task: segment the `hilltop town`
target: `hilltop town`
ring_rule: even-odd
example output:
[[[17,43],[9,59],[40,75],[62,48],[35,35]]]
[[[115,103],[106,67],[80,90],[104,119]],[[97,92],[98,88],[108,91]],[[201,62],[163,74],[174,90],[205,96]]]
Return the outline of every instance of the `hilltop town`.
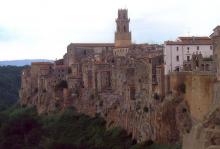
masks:
[[[114,43],[72,43],[68,45],[67,52],[62,59],[51,62],[33,62],[30,67],[24,69],[22,73],[22,82],[20,92],[20,104],[23,106],[36,106],[39,114],[46,113],[58,112],[70,107],[74,107],[78,111],[91,116],[100,116],[105,119],[109,128],[117,126],[121,127],[131,134],[133,138],[140,142],[149,140],[160,143],[183,143],[183,149],[220,149],[220,121],[219,117],[220,105],[219,101],[220,97],[220,33],[220,25],[213,30],[213,34],[208,37],[200,37],[196,36],[188,37],[180,37],[175,41],[165,41],[163,45],[153,44],[132,44],[132,34],[129,29],[129,19],[127,9],[119,9],[116,21],[116,26],[115,39]]]

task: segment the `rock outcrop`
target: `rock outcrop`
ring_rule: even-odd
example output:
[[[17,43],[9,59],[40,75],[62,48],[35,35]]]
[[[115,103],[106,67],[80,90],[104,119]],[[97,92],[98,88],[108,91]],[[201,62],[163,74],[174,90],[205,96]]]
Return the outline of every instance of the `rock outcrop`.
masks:
[[[39,87],[39,81],[42,77],[39,78],[38,83],[38,89],[31,91],[31,87],[35,86],[33,80],[31,80],[30,67],[26,70],[24,70],[24,75],[22,79],[22,88],[20,92],[20,104],[26,106],[36,106],[39,113],[59,112],[68,107],[75,107],[80,112],[93,116],[99,115],[105,119],[107,123],[107,127],[113,127],[118,126],[124,128],[127,132],[132,134],[133,138],[140,142],[151,140],[160,143],[174,143],[181,142],[183,134],[189,132],[191,125],[190,112],[186,102],[180,94],[178,96],[170,94],[164,98],[163,98],[156,94],[149,96],[143,93],[143,88],[139,90],[134,90],[136,91],[134,99],[126,96],[131,96],[126,91],[122,91],[123,94],[120,94],[119,90],[114,91],[111,89],[106,89],[99,93],[95,92],[88,88],[83,87],[72,89],[68,87],[61,81],[54,86],[45,86],[47,83]],[[49,82],[46,78],[43,82]],[[69,82],[68,78],[65,82]],[[76,81],[78,85],[81,83]]]

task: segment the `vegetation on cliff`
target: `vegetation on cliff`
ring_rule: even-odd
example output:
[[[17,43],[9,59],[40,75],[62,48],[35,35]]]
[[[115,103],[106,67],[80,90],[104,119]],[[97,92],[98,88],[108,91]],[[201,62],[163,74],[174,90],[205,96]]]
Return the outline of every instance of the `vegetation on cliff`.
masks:
[[[0,66],[0,111],[4,110],[5,109],[10,105],[11,105],[17,101],[19,97],[18,96],[18,92],[20,87],[21,81],[21,72],[24,67],[8,66]]]
[[[101,118],[97,117],[93,118],[87,116],[83,114],[78,113],[73,109],[66,109],[63,113],[57,114],[43,115],[39,116],[34,108],[24,108],[17,106],[13,107],[0,113],[0,148],[15,149],[82,149],[175,149],[179,148],[176,146],[170,147],[172,146],[156,145],[151,140],[143,144],[136,144],[136,141],[131,138],[125,131],[119,128],[106,129],[105,125],[105,121]]]
[[[23,108],[17,105],[9,108],[8,107],[14,104],[18,99],[18,93],[20,86],[21,71],[25,67],[5,66],[0,66],[0,148],[5,149],[175,149],[179,147],[175,146],[171,146],[154,144],[152,141],[148,141],[142,144],[136,144],[136,140],[132,140],[131,135],[129,135],[123,130],[119,128],[106,129],[104,120],[98,117],[92,118],[82,114],[78,113],[73,109],[68,109],[59,114],[41,115],[39,116],[34,108]],[[62,82],[57,85],[57,89],[67,87],[67,82]]]

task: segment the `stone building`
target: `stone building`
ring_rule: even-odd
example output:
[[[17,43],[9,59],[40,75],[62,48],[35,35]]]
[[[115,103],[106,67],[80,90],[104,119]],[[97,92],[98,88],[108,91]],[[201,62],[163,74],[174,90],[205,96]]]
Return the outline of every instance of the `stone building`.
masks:
[[[171,72],[176,71],[178,71],[183,68],[183,63],[184,61],[188,61],[192,59],[192,55],[196,53],[200,53],[204,56],[202,57],[208,58],[213,55],[213,48],[211,40],[209,37],[198,37],[192,36],[194,37],[180,37],[175,41],[165,41],[164,46],[164,53],[165,71],[165,75],[167,75]]]
[[[115,43],[71,43],[67,48],[67,52],[62,59],[58,60],[53,63],[32,63],[31,67],[24,70],[22,77],[22,86],[20,92],[20,103],[24,106],[36,106],[39,113],[45,113],[57,111],[61,111],[66,108],[73,106],[80,112],[84,113],[91,116],[100,115],[107,121],[107,127],[111,127],[118,126],[124,128],[127,132],[132,134],[133,138],[139,142],[143,141],[152,140],[161,143],[175,143],[179,142],[184,132],[190,129],[191,125],[188,107],[182,97],[178,98],[174,95],[164,97],[164,75],[162,75],[164,71],[163,60],[163,46],[159,45],[141,44],[132,44],[131,32],[129,30],[129,21],[126,9],[120,9],[116,21]],[[185,109],[183,113],[181,109]]]

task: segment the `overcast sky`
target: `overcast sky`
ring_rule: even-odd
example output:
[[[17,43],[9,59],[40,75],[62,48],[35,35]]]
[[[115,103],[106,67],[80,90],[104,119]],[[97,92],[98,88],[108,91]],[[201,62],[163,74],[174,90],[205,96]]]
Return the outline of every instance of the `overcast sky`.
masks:
[[[66,51],[67,44],[78,42],[114,42],[115,20],[117,16],[117,9],[122,8],[127,8],[130,19],[130,28],[132,32],[132,40],[136,43],[162,43],[166,40],[174,40],[179,36],[208,36],[212,33],[212,29],[216,26],[220,24],[220,13],[219,8],[220,4],[220,0],[0,0],[0,60],[25,59],[41,58],[52,59],[61,58]]]

